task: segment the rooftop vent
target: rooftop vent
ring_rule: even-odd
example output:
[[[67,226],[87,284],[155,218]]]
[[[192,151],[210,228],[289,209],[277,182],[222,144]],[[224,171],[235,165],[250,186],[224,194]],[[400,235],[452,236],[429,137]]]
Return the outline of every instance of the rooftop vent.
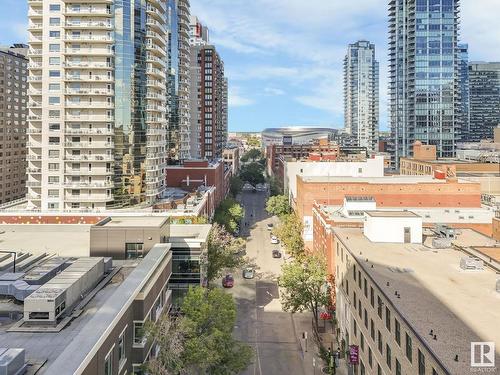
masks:
[[[462,257],[460,261],[460,267],[465,270],[483,270],[484,268],[484,264],[482,260],[478,258],[474,257]]]

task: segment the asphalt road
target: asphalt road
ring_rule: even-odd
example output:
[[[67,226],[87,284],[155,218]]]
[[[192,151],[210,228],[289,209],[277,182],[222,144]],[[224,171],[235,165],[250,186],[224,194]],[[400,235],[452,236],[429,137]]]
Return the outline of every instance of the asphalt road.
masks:
[[[267,194],[263,192],[243,192],[240,199],[245,208],[245,218],[243,222],[241,235],[247,237],[246,255],[255,268],[256,272],[255,278],[250,280],[243,279],[241,272],[235,273],[235,286],[230,291],[235,298],[238,308],[237,321],[234,332],[235,337],[250,344],[254,349],[255,354],[253,362],[243,374],[248,375],[301,375],[305,374],[300,346],[297,340],[296,328],[290,313],[283,312],[279,300],[279,292],[277,284],[277,279],[283,259],[272,259],[272,250],[280,247],[270,243],[270,234],[266,227],[267,223],[272,222],[276,225],[276,219],[268,216],[265,210],[265,202]]]

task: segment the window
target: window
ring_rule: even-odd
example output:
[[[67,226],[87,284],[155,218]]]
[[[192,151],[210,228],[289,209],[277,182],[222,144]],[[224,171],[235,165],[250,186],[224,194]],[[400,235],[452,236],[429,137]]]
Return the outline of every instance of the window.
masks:
[[[418,352],[418,374],[421,375],[425,375],[425,358],[421,351],[419,349]]]
[[[433,368],[432,371],[432,375],[438,375],[437,371]]]
[[[353,328],[354,336],[357,336],[357,325],[356,320],[353,319]]]
[[[58,97],[49,97],[49,105],[59,105],[60,103],[60,98]]]
[[[364,282],[364,294],[367,299],[368,295],[367,281],[365,277]]]
[[[361,360],[360,363],[360,375],[366,375],[364,363]]]
[[[358,313],[360,318],[362,318],[362,306],[361,299],[359,299],[358,302]]]
[[[382,318],[382,308],[383,304],[381,299],[378,295],[377,297],[378,311],[378,315],[381,320]]]
[[[134,259],[142,256],[143,252],[143,243],[126,243],[125,246],[125,251],[126,259]]]
[[[377,364],[377,375],[383,375],[382,372],[382,370],[379,364]]]
[[[58,57],[49,57],[49,65],[60,65],[60,58]]]
[[[60,18],[56,17],[50,17],[49,20],[49,25],[52,26],[59,26],[60,24]]]
[[[386,322],[386,327],[390,333],[391,329],[391,315],[390,311],[388,307],[386,307],[386,316],[385,314]]]
[[[106,355],[104,365],[104,375],[112,375],[113,373],[112,363],[113,359],[112,352],[113,349],[111,349],[111,351]]]
[[[374,341],[375,339],[375,335],[374,322],[371,318],[370,320],[370,324],[371,336]]]
[[[60,116],[60,111],[58,110],[49,110],[49,118],[59,118]]]
[[[52,38],[60,38],[60,31],[49,31],[49,37]]]
[[[364,337],[361,331],[360,332],[360,342],[361,350],[364,351],[365,344],[364,339]]]
[[[354,265],[353,268],[353,272],[354,280],[356,281],[357,272],[356,269],[356,265]]]
[[[58,4],[50,4],[49,7],[49,9],[51,12],[60,11],[60,5]]]
[[[49,144],[52,145],[59,145],[60,139],[59,137],[49,137]]]
[[[53,189],[49,189],[48,192],[48,197],[51,198],[58,198],[59,196],[59,190]]]
[[[358,286],[361,291],[362,285],[361,273],[359,270],[358,273]]]
[[[387,365],[389,368],[390,370],[392,367],[391,349],[390,347],[387,343],[386,346],[386,361]]]
[[[59,163],[49,163],[48,166],[49,167],[49,171],[58,171],[59,169]]]
[[[55,78],[60,77],[60,71],[58,70],[50,70],[49,73],[49,77]]]
[[[373,308],[374,306],[374,291],[373,287],[370,287],[370,301]]]
[[[49,123],[49,131],[56,131],[60,130],[60,124],[58,123]]]
[[[410,336],[406,332],[406,356],[408,359],[411,364],[412,362],[412,341]]]
[[[59,176],[48,176],[48,183],[51,184],[58,184],[59,182]]]
[[[382,336],[380,331],[378,331],[378,349],[380,353],[383,353],[383,349]]]
[[[368,318],[367,311],[368,310],[364,309],[364,324],[366,329],[368,329]]]
[[[395,339],[398,345],[401,346],[401,339],[400,328],[400,324],[398,320],[396,319],[394,319],[395,327]]]
[[[60,89],[60,84],[58,83],[50,83],[49,86],[49,91],[59,91]]]
[[[396,375],[402,375],[401,370],[401,365],[399,361],[397,360],[399,359],[395,359],[396,367]]]
[[[370,368],[373,368],[373,356],[372,352],[371,347],[368,347],[368,361]]]
[[[59,52],[60,50],[60,45],[58,44],[49,44],[49,51],[52,52]]]
[[[126,327],[120,335],[118,341],[118,354],[119,368],[121,369],[125,363],[126,362],[125,343],[125,334],[127,327]]]
[[[145,344],[145,338],[144,323],[142,322],[134,322],[134,345],[141,345],[141,346]]]

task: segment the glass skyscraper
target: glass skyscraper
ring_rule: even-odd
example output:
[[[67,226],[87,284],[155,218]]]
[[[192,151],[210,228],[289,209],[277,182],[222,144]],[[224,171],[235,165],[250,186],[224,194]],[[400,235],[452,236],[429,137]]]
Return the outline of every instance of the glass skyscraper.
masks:
[[[455,143],[460,132],[458,119],[460,108],[458,80],[458,49],[457,44],[458,32],[459,0],[389,0],[389,33],[390,117],[392,136],[394,140],[394,160],[397,164],[401,156],[411,156],[413,143],[418,139],[424,143],[437,146],[437,156],[442,157],[454,157]]]
[[[469,75],[468,71],[469,67],[468,50],[468,44],[459,44],[458,46],[459,52],[458,59],[459,70],[458,68],[459,76],[459,82],[460,104],[460,122],[461,132],[460,138],[462,141],[467,140],[470,132],[469,125]]]
[[[356,145],[361,146],[373,151],[378,151],[379,109],[379,65],[375,58],[375,45],[367,41],[360,41],[349,45],[344,61],[344,121],[346,132],[352,135],[356,140]]]

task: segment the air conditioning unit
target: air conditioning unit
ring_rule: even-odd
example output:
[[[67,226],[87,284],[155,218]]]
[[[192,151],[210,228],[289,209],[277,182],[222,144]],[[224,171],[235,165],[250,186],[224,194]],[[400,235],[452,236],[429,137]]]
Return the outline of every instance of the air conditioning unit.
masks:
[[[465,270],[483,270],[484,268],[484,264],[482,260],[478,258],[472,257],[462,257],[460,261],[460,267]]]

